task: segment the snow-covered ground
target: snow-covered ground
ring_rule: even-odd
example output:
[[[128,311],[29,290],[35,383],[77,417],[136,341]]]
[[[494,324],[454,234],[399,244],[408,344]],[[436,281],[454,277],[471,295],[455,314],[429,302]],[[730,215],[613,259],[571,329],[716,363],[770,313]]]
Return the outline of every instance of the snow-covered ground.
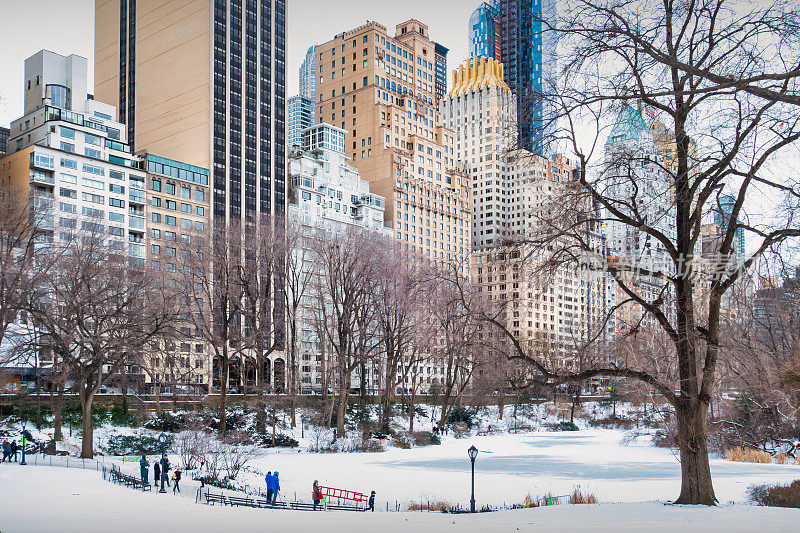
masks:
[[[430,531],[462,533],[482,532],[549,531],[670,532],[678,530],[727,533],[760,530],[773,532],[796,531],[800,514],[799,510],[730,505],[714,508],[697,508],[670,506],[655,502],[588,505],[571,505],[470,515],[446,515],[438,513],[368,513],[280,511],[198,505],[193,500],[194,491],[186,485],[183,498],[171,494],[145,493],[105,482],[96,471],[39,466],[27,467],[0,464],[0,531],[7,533],[56,531],[60,533],[83,532],[140,532],[144,531],[191,532],[218,531],[357,532],[405,533]],[[425,473],[415,469],[411,475],[420,483],[431,482],[438,476],[437,472]],[[461,481],[459,488],[463,489],[467,484]]]
[[[676,498],[680,489],[680,464],[669,449],[654,448],[646,437],[624,447],[620,442],[626,433],[613,430],[588,429],[577,432],[538,432],[519,435],[501,435],[457,439],[446,436],[442,445],[405,450],[393,448],[381,453],[321,454],[283,452],[264,455],[249,464],[259,473],[279,469],[284,493],[288,496],[297,491],[299,498],[308,499],[312,482],[317,478],[323,485],[365,492],[375,490],[382,502],[436,501],[440,500],[463,504],[469,501],[470,469],[467,448],[473,444],[480,450],[476,462],[476,498],[480,504],[501,505],[522,502],[529,493],[534,496],[550,492],[555,495],[569,494],[578,484],[585,493],[588,488],[601,502],[635,502]],[[796,465],[778,465],[729,462],[723,459],[711,459],[717,497],[720,502],[743,501],[748,486],[755,483],[791,481],[800,477],[800,468]],[[240,480],[253,486],[263,482],[263,475],[245,471]]]

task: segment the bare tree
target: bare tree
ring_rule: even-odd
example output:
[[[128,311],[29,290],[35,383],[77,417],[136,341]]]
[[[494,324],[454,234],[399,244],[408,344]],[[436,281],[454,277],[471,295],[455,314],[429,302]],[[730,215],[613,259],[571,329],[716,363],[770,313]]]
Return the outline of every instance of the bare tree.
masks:
[[[579,382],[598,375],[644,381],[671,404],[676,413],[682,474],[681,491],[676,503],[712,505],[716,502],[708,460],[707,415],[718,373],[723,296],[764,252],[778,252],[785,241],[800,236],[796,214],[800,199],[798,184],[789,174],[774,171],[780,158],[797,156],[795,143],[800,136],[797,39],[798,17],[792,6],[778,2],[746,5],[732,0],[666,0],[655,4],[632,0],[566,0],[557,24],[545,20],[546,31],[558,34],[565,59],[557,81],[540,97],[551,100],[558,113],[549,122],[557,127],[557,141],[578,157],[577,184],[552,204],[552,215],[540,227],[542,234],[528,237],[533,245],[555,249],[552,260],[575,262],[578,255],[596,250],[587,237],[586,224],[616,224],[637,236],[638,242],[660,249],[664,264],[607,263],[605,267],[622,295],[609,316],[630,304],[639,318],[627,327],[629,332],[651,323],[660,326],[672,344],[679,390],[640,364],[611,361],[587,361],[582,371],[555,368],[510,333],[505,322],[489,312],[482,317],[509,338],[511,356],[528,361],[545,383]],[[605,164],[594,161],[609,126],[608,114],[623,114],[637,133],[647,128],[637,108],[641,105],[659,115],[662,154],[633,150],[605,150]],[[695,248],[700,239],[703,220],[715,212],[725,217],[718,249],[721,267],[711,271],[706,292],[695,294]],[[753,250],[736,268],[729,268],[741,230],[747,234]],[[656,164],[665,177],[662,184],[642,179],[641,168]],[[654,210],[652,199],[661,200],[668,194],[669,210]],[[756,203],[769,209],[745,211]],[[640,289],[647,284],[656,289],[649,294]]]
[[[375,258],[382,248],[388,245],[377,233],[352,228],[314,242],[315,261],[321,272],[316,293],[323,338],[330,351],[338,384],[337,438],[344,436],[344,423],[348,398],[354,370],[373,355],[379,347],[375,320],[375,300],[378,265]],[[367,379],[362,373],[361,380]]]
[[[60,354],[65,373],[74,384],[82,405],[82,457],[90,458],[94,456],[93,444],[92,407],[95,396],[102,385],[118,372],[123,371],[132,354],[162,332],[177,316],[177,307],[164,305],[163,294],[153,282],[155,276],[141,265],[122,255],[94,229],[87,229],[85,234],[69,243],[54,263],[48,283],[40,287],[40,292],[29,301],[28,309],[41,329],[40,336]]]
[[[242,351],[242,329],[241,306],[242,298],[239,274],[242,263],[242,233],[239,225],[235,221],[229,224],[219,224],[214,226],[210,246],[196,251],[182,270],[182,284],[187,290],[187,319],[191,321],[196,333],[212,350],[212,374],[210,392],[219,386],[218,410],[219,422],[218,433],[223,436],[227,430],[227,400],[229,375],[231,363],[237,361]]]
[[[284,260],[283,221],[264,214],[245,221],[247,241],[244,252],[244,261],[236,266],[237,281],[241,295],[241,315],[243,323],[243,336],[242,341],[246,357],[253,357],[257,394],[257,431],[264,434],[266,422],[266,404],[264,400],[264,370],[267,359],[273,352],[283,346],[283,319],[281,315],[283,300],[280,283],[282,266]],[[246,361],[244,372],[243,390],[247,392],[248,366]]]
[[[283,247],[284,275],[283,292],[285,300],[286,324],[286,349],[288,356],[290,377],[289,382],[289,392],[292,399],[290,410],[291,426],[295,427],[296,419],[297,396],[300,391],[298,365],[298,352],[300,340],[298,328],[312,320],[307,314],[308,310],[304,307],[304,303],[310,298],[312,280],[314,273],[311,242],[312,236],[304,234],[299,220],[293,219],[287,224],[282,242]],[[323,393],[328,388],[323,384]]]

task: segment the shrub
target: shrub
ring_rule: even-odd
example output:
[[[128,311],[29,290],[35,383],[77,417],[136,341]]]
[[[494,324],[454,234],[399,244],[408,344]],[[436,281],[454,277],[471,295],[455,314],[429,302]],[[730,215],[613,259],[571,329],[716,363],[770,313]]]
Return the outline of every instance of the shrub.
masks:
[[[392,443],[395,447],[403,449],[411,449],[411,442],[408,435],[404,433],[396,433],[392,438]]]
[[[783,453],[779,453],[772,460],[777,464],[798,464],[796,460]]]
[[[130,411],[126,411],[123,406],[114,404],[111,408],[109,412],[110,417],[109,417],[111,424],[118,426],[133,427],[138,427],[138,421],[134,413]]]
[[[590,420],[589,425],[593,427],[615,428],[624,429],[631,429],[634,425],[634,421],[629,419],[617,416],[610,416],[605,418]]]
[[[766,506],[800,508],[800,480],[795,480],[790,484],[785,486],[775,485],[760,485],[750,487],[748,491],[750,499],[759,505]]]
[[[260,444],[266,447],[281,447],[294,448],[299,446],[299,442],[295,439],[285,434],[275,434],[275,445],[272,444],[272,434],[267,434],[265,435],[259,435],[258,437]]]
[[[162,412],[161,414],[154,417],[145,423],[144,427],[158,431],[175,433],[182,429],[182,417],[174,415],[168,412]]]
[[[459,422],[463,422],[469,430],[475,425],[474,418],[475,413],[464,407],[454,407],[448,415],[447,424],[455,426]]]
[[[434,434],[435,433],[424,431],[426,432],[414,432],[412,435],[414,441],[414,445],[416,446],[441,445],[441,440],[438,435]]]
[[[71,402],[62,407],[62,422],[74,426],[78,427],[82,425],[82,410],[80,402]],[[92,406],[92,424],[93,428],[98,428],[108,421],[109,415],[106,407],[95,402]]]
[[[115,435],[110,437],[105,448],[106,452],[110,455],[123,455],[162,454],[162,447],[157,437],[146,435]],[[167,441],[164,449],[170,449],[173,439],[172,435],[167,435]]]
[[[772,456],[766,452],[752,448],[738,447],[738,446],[726,451],[725,458],[730,461],[754,463],[772,463]]]
[[[572,422],[568,421],[561,421],[557,423],[550,423],[544,424],[545,428],[551,431],[579,431],[577,425]]]
[[[453,433],[456,438],[466,438],[469,434],[469,425],[465,422],[458,422],[453,425]]]
[[[23,418],[32,424],[36,429],[40,429],[43,427],[51,427],[52,423],[49,419],[51,412],[49,406],[45,405],[37,405],[19,404],[15,409],[15,415],[21,419]]]

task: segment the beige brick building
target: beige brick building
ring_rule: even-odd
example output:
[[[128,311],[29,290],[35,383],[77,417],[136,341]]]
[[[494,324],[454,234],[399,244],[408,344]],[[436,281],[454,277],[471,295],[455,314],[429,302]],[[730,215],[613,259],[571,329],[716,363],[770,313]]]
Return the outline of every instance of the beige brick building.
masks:
[[[370,191],[386,198],[385,220],[392,228],[397,243],[409,259],[420,255],[435,264],[459,262],[465,271],[469,248],[470,194],[466,174],[456,168],[454,153],[454,133],[440,123],[435,93],[435,44],[429,39],[427,26],[415,19],[397,25],[395,36],[390,36],[381,24],[372,22],[338,35],[331,40],[316,46],[316,89],[315,116],[318,123],[326,122],[346,130],[345,152],[362,177],[370,182]]]

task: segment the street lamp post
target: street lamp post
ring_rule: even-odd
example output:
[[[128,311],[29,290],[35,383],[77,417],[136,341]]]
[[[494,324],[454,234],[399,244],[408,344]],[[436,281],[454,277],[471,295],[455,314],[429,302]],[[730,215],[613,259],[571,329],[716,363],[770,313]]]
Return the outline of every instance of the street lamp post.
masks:
[[[21,449],[22,455],[20,465],[27,465],[25,458],[25,448],[27,443],[25,433],[27,423],[27,419],[23,415],[22,422],[22,444]]]
[[[476,512],[475,503],[475,492],[474,487],[475,469],[474,471],[475,464],[475,460],[478,454],[478,450],[473,444],[468,450],[468,455],[471,461],[471,468],[472,472],[471,481],[471,491],[470,510],[471,514]]]
[[[165,433],[161,433],[158,438],[161,450],[161,456],[159,459],[160,462],[163,457],[165,452],[167,437]],[[162,463],[162,469],[160,475],[161,475],[160,493],[166,493],[164,482],[165,482],[166,474],[163,470],[166,466]]]

